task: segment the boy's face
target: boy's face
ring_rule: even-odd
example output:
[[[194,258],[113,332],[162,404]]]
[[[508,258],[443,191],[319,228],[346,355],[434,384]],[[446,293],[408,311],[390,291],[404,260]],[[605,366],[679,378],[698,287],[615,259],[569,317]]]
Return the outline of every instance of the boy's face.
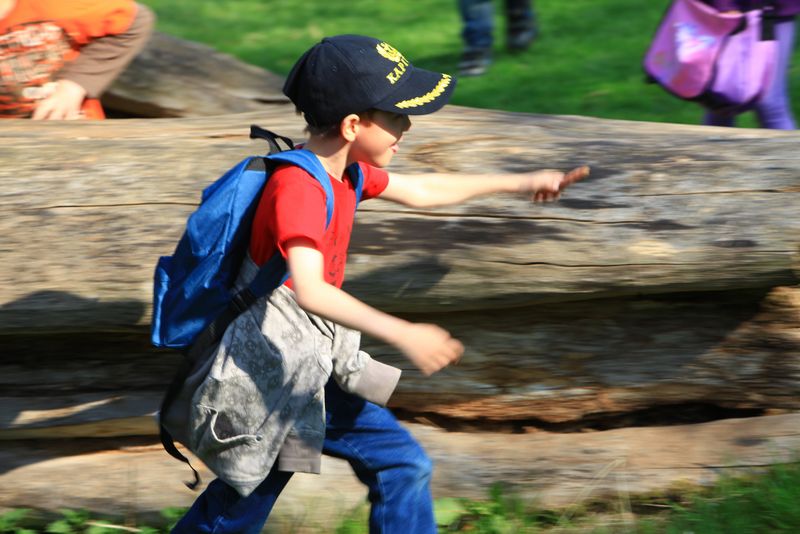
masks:
[[[369,116],[365,116],[360,125],[358,134],[354,142],[351,153],[355,156],[354,160],[363,161],[377,167],[383,167],[387,166],[398,149],[398,145],[403,135],[411,126],[411,121],[407,115],[388,112],[377,110],[373,110]]]

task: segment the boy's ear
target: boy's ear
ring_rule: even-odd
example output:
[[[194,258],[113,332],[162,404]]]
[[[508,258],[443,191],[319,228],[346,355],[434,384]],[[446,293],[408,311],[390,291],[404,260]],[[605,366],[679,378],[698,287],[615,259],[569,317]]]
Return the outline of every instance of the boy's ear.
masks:
[[[340,122],[340,133],[345,140],[349,142],[353,142],[357,136],[361,125],[361,118],[356,114],[349,114]]]

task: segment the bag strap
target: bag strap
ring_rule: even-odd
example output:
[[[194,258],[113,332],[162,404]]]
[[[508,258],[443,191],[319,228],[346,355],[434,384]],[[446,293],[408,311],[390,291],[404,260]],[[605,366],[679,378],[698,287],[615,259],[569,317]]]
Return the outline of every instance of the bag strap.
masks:
[[[776,40],[775,31],[775,25],[777,21],[777,17],[775,14],[775,10],[776,0],[763,0],[761,3],[762,16],[761,17],[761,31],[760,40],[765,41],[771,41]]]
[[[314,153],[305,149],[297,149],[271,154],[265,158],[267,161],[290,164],[301,168],[318,181],[322,187],[325,194],[326,204],[326,228],[332,219],[334,208],[334,195],[332,185],[327,171]]]
[[[192,465],[190,461],[176,447],[172,436],[164,425],[163,420],[164,415],[171,406],[179,393],[188,377],[193,366],[194,360],[188,356],[188,350],[179,365],[167,390],[161,404],[159,412],[159,437],[163,447],[170,456],[187,464],[194,474],[194,480],[191,482],[183,482],[187,487],[193,491],[197,489],[201,482],[201,478],[198,472]]]
[[[364,181],[363,171],[358,163],[352,163],[347,169],[348,175],[354,186],[356,195],[356,209],[362,198]]]
[[[292,150],[296,147],[294,143],[289,137],[282,136],[254,124],[250,126],[250,139],[262,139],[267,141],[270,147],[270,154],[272,154],[288,150]],[[277,141],[281,140],[286,146],[285,148],[281,148]]]

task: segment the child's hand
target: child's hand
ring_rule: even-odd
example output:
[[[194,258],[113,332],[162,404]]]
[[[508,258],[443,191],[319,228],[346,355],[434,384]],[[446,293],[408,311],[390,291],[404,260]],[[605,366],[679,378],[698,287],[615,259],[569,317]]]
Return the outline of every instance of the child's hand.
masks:
[[[463,345],[457,340],[451,337],[447,331],[436,325],[420,323],[409,323],[398,336],[393,344],[402,351],[409,360],[424,374],[428,376],[436,372],[450,364],[459,360],[464,350]]]
[[[560,197],[561,191],[573,183],[578,181],[588,176],[590,171],[589,166],[582,166],[565,173],[549,170],[540,171],[530,174],[525,188],[525,192],[531,194],[533,202],[548,202],[556,200]]]
[[[81,118],[81,106],[87,94],[86,90],[78,84],[69,80],[60,80],[52,85],[52,93],[38,103],[31,118],[35,120],[68,120]]]

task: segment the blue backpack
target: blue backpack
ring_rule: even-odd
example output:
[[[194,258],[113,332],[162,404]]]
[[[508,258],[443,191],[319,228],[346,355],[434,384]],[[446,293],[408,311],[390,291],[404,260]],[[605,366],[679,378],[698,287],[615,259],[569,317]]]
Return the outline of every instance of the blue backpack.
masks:
[[[185,355],[163,399],[160,414],[166,413],[182,387],[198,357],[204,350],[219,341],[230,323],[256,301],[281,285],[288,276],[285,260],[278,251],[263,265],[250,285],[235,294],[232,289],[249,247],[253,218],[264,187],[271,173],[279,165],[290,163],[304,169],[322,185],[326,198],[326,228],[332,218],[334,207],[334,197],[329,175],[313,152],[296,148],[292,140],[252,125],[249,137],[266,139],[271,151],[265,156],[246,158],[203,191],[200,205],[188,220],[185,231],[172,255],[159,258],[155,271],[151,340],[155,346],[181,350]],[[356,191],[356,206],[361,201],[363,175],[357,163],[346,169]],[[161,441],[169,454],[191,465],[177,449],[169,432],[160,424]],[[195,482],[186,484],[193,489],[201,482],[193,467]],[[281,148],[277,141],[282,141],[286,148]]]
[[[267,156],[246,158],[203,191],[201,204],[188,220],[186,229],[173,255],[160,257],[155,271],[153,313],[151,328],[151,341],[155,346],[189,350],[200,338],[211,343],[218,341],[230,321],[251,305],[257,299],[268,294],[286,280],[287,270],[283,257],[278,252],[264,265],[248,288],[236,294],[230,292],[249,247],[252,221],[262,191],[275,165],[289,163],[304,169],[321,184],[326,195],[327,225],[333,216],[334,202],[332,187],[327,172],[314,154],[306,150],[295,149],[291,140],[256,127],[251,127],[251,137],[264,137],[270,142],[271,150]],[[363,177],[359,165],[353,164],[347,171],[354,184],[358,204],[362,193]],[[290,150],[280,150],[277,139],[284,141]]]

